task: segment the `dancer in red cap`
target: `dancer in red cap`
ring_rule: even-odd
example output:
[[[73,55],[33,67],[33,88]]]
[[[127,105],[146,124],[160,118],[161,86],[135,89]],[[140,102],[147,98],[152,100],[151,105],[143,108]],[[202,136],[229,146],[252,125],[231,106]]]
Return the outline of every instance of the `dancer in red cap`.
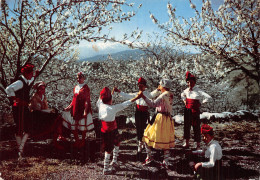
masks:
[[[13,113],[14,121],[16,125],[16,132],[15,137],[17,142],[18,148],[18,153],[19,159],[22,158],[24,147],[29,135],[28,133],[29,129],[30,118],[30,114],[28,106],[30,98],[29,93],[30,95],[30,87],[34,79],[37,75],[37,70],[34,76],[34,74],[33,68],[34,70],[34,65],[30,63],[26,63],[21,69],[21,76],[19,76],[18,80],[13,83],[6,88],[6,93],[12,105],[12,109]]]
[[[201,103],[203,103],[208,102],[211,97],[206,93],[196,86],[195,87],[196,81],[196,79],[194,75],[193,75],[188,71],[186,74],[186,81],[188,85],[188,88],[184,90],[181,94],[181,97],[185,104],[184,115],[184,137],[185,141],[183,145],[183,147],[187,148],[189,147],[190,133],[191,126],[193,127],[194,135],[194,139],[196,143],[197,141],[197,147],[195,148],[199,149],[200,147],[201,136],[200,131],[200,122],[201,124],[200,117],[200,109]]]
[[[203,141],[206,143],[207,147],[206,151],[201,150],[193,151],[194,154],[203,154],[205,155],[205,159],[201,159],[197,160],[197,162],[194,167],[196,178],[201,179],[199,178],[206,179],[221,179],[223,178],[221,168],[222,164],[221,160],[222,156],[222,149],[218,142],[219,141],[214,140],[214,135],[213,128],[206,124],[203,124],[201,128],[201,133],[203,137]]]
[[[90,99],[90,90],[88,86],[85,82],[85,77],[82,72],[78,72],[77,77],[78,85],[75,86],[73,92],[73,98],[71,104],[64,109],[64,112],[62,112],[63,124],[64,127],[70,130],[72,130],[73,134],[74,134],[75,142],[74,146],[79,148],[85,145],[85,139],[87,130],[92,130],[94,127],[92,116],[92,111]],[[82,134],[82,138],[80,141],[78,133],[80,132]]]
[[[150,117],[148,110],[148,106],[146,102],[142,99],[138,99],[136,102],[135,122],[136,129],[137,133],[138,146],[137,155],[137,159],[140,160],[140,154],[142,150],[144,147],[144,143],[142,140],[145,128],[146,128],[147,124],[148,121],[149,123]],[[146,97],[151,98],[158,96],[160,94],[158,90],[156,89],[155,91],[151,92],[146,91],[147,85],[147,84],[146,80],[142,77],[140,77],[138,81],[138,85],[139,91],[143,91],[143,93]],[[133,93],[126,93],[121,91],[115,87],[114,90],[119,93],[119,95],[125,99],[130,99],[135,97],[138,93],[139,92]]]
[[[115,119],[116,113],[128,107],[133,102],[137,99],[139,98],[138,95],[134,98],[130,100],[124,102],[120,104],[112,105],[112,95],[110,90],[107,86],[100,92],[100,96],[98,101],[97,102],[97,106],[99,110],[99,118],[101,121],[102,126],[101,127],[101,131],[103,143],[103,146],[105,153],[103,174],[111,174],[114,170],[114,168],[118,166],[117,159],[119,155],[119,145],[120,145],[118,129],[117,128],[117,124]],[[111,163],[109,164],[110,159],[110,155],[112,151],[113,149],[113,159]]]

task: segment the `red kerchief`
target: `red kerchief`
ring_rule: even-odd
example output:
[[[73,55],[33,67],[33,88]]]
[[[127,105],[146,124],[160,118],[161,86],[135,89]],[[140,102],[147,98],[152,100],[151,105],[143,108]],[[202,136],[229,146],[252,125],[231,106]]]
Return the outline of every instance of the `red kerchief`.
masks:
[[[192,75],[188,70],[186,73],[186,81],[193,80],[196,82],[196,79],[194,75]]]
[[[24,73],[28,74],[32,72],[33,72],[34,65],[30,63],[26,63],[21,69],[21,73],[23,73],[24,75]]]
[[[213,128],[207,124],[203,124],[201,127],[201,132],[202,134],[206,134],[213,133]]]
[[[146,80],[144,78],[140,77],[138,81],[138,84],[141,84],[146,85]]]
[[[100,93],[100,96],[101,100],[108,99],[110,99],[112,97],[110,89],[108,87],[104,87]]]
[[[77,74],[79,78],[84,77],[84,74],[81,72],[80,72]]]

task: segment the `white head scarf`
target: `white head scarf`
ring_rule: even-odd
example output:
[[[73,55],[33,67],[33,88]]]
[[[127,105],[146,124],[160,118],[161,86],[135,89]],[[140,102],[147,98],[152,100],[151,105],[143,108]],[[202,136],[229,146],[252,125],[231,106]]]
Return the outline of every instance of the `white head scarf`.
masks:
[[[168,79],[163,79],[160,81],[160,85],[165,88],[171,89],[172,85],[172,81]]]

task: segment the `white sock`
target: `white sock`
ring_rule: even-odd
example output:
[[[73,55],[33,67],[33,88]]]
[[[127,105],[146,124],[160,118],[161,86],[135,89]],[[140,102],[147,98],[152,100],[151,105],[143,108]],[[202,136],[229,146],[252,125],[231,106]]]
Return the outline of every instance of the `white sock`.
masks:
[[[105,151],[104,165],[104,170],[108,170],[109,166],[110,157],[111,155],[106,152]]]
[[[119,146],[114,146],[113,153],[113,158],[112,162],[116,163],[119,155]]]
[[[169,161],[170,155],[170,151],[169,150],[165,150],[164,153],[164,160],[167,164]]]
[[[29,134],[25,133],[25,134],[22,139],[21,142],[20,146],[19,147],[19,151],[22,153],[24,149],[24,146],[29,136]]]
[[[21,136],[15,135],[15,138],[17,143],[18,149],[21,144],[21,140],[22,142]]]
[[[147,158],[151,158],[151,150],[149,146],[145,143],[145,147],[147,154]]]
[[[141,152],[143,143],[141,142],[143,141],[138,141],[138,152]]]

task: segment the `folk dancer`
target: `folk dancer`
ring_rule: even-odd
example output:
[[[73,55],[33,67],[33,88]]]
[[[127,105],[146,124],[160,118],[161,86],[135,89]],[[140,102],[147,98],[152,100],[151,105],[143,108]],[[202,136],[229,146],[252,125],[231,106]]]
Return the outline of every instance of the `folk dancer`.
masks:
[[[197,149],[201,148],[200,147],[201,136],[200,131],[200,126],[201,122],[200,117],[200,109],[201,103],[205,103],[209,101],[210,98],[211,100],[211,96],[206,93],[196,86],[195,87],[196,81],[196,79],[194,75],[193,75],[188,71],[186,74],[186,80],[188,87],[188,88],[184,90],[181,94],[181,97],[185,105],[184,114],[184,137],[185,141],[183,145],[183,147],[187,148],[189,147],[190,133],[191,126],[193,127],[194,135],[194,140],[197,144]]]
[[[169,150],[175,146],[175,138],[174,121],[172,118],[173,112],[172,108],[173,104],[173,94],[170,90],[172,82],[168,79],[162,79],[157,89],[161,92],[158,98],[152,100],[147,97],[142,93],[141,96],[149,106],[156,108],[157,113],[153,124],[148,124],[144,132],[143,141],[145,142],[145,146],[147,154],[146,161],[145,159],[144,165],[150,164],[153,160],[152,154],[151,152],[151,148],[163,150],[164,152],[164,159],[161,165],[166,168],[170,165],[169,160],[170,156],[170,152]]]
[[[136,101],[135,123],[137,135],[138,145],[137,156],[141,152],[144,146],[144,142],[142,140],[145,128],[147,127],[147,122],[149,122],[150,118],[149,112],[148,110],[148,106],[144,100],[142,99],[139,99],[137,100]],[[146,91],[147,85],[147,84],[146,80],[142,77],[140,77],[138,81],[138,85],[139,91],[142,91],[145,96],[149,98],[152,98],[159,94],[159,91],[156,89],[155,91],[151,92]],[[115,92],[118,92],[120,96],[124,98],[125,99],[129,99],[133,98],[137,96],[138,92],[134,93],[126,93],[121,91],[115,87]]]
[[[34,76],[34,65],[30,63],[26,63],[21,69],[21,74],[18,78],[18,80],[9,85],[5,90],[8,97],[12,105],[13,116],[16,127],[16,132],[15,137],[18,147],[18,153],[19,159],[21,159],[23,154],[25,144],[29,136],[29,132],[28,134],[29,129],[30,117],[30,112],[28,107],[30,99],[30,87],[36,76],[38,76],[38,72],[37,70]]]
[[[63,122],[63,126],[68,129],[72,131],[75,139],[75,143],[74,146],[79,148],[85,145],[85,139],[87,130],[91,130],[95,128],[94,127],[92,116],[92,111],[90,99],[90,90],[88,86],[85,82],[85,77],[83,73],[80,71],[77,75],[77,79],[78,83],[74,88],[73,93],[73,97],[72,101],[69,106],[66,107],[62,113]],[[80,140],[78,134],[79,130],[82,134],[82,139]]]
[[[101,134],[103,143],[103,148],[105,152],[104,165],[103,174],[111,174],[118,165],[117,159],[119,155],[119,149],[120,143],[118,130],[117,125],[115,118],[116,114],[117,113],[128,107],[130,105],[137,99],[137,97],[130,100],[124,102],[120,104],[112,105],[112,97],[110,89],[108,87],[104,87],[100,93],[100,96],[97,102],[97,106],[99,111],[99,118],[101,121]],[[109,165],[111,153],[113,150],[113,158],[111,163]]]

